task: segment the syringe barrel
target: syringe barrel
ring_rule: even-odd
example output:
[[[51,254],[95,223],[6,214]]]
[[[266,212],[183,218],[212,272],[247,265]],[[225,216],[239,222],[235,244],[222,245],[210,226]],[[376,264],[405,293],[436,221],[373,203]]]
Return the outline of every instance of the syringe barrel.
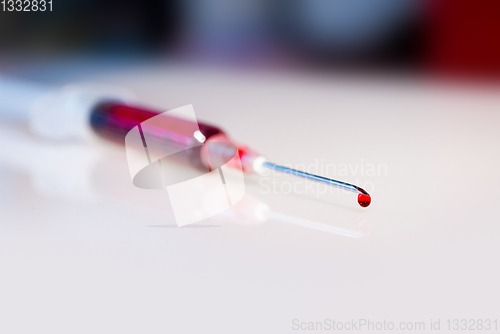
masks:
[[[140,106],[130,105],[112,101],[105,101],[96,105],[91,112],[90,121],[91,126],[96,133],[101,136],[119,143],[123,143],[125,137],[130,130],[147,120],[162,113],[161,111],[154,110]],[[173,116],[169,116],[167,112],[161,116],[168,121],[168,131],[164,128],[162,139],[168,144],[174,145],[182,147],[184,145],[186,149],[190,148],[195,139],[192,132],[183,131],[184,128],[193,128],[192,122]],[[221,129],[213,126],[198,122],[198,128],[207,140],[214,135],[224,133]]]
[[[150,150],[157,143],[168,150],[179,152],[175,157],[198,167],[202,167],[204,164],[201,159],[203,145],[193,136],[193,129],[198,128],[208,141],[211,136],[224,133],[219,128],[201,123],[194,124],[190,121],[169,115],[165,113],[140,106],[130,105],[112,101],[105,101],[96,105],[91,112],[90,117],[90,124],[95,133],[104,138],[113,141],[117,143],[124,144],[126,135],[131,130],[152,117],[162,114],[162,121],[169,127],[159,129],[147,135],[148,146]],[[141,128],[141,135],[144,136]]]
[[[159,146],[178,152],[177,157],[197,167],[214,169],[228,162],[235,154],[239,154],[241,159],[241,167],[246,174],[254,172],[253,162],[259,154],[245,146],[233,142],[220,128],[199,122],[195,124],[191,121],[168,115],[168,112],[164,113],[139,106],[129,105],[113,101],[104,101],[96,105],[91,112],[90,123],[93,130],[101,137],[123,144],[127,133],[135,127],[157,115],[162,114],[162,121],[165,127],[154,129],[144,141],[148,141],[148,148],[151,140]],[[203,136],[197,139],[194,135],[194,129],[198,129]],[[214,143],[227,143],[231,145],[218,144]]]

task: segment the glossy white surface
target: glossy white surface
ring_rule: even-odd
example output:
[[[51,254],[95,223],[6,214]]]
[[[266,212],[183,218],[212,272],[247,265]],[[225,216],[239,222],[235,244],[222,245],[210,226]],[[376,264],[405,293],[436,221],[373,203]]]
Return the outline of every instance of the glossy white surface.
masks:
[[[177,229],[165,191],[136,189],[131,183],[123,148],[96,139],[93,143],[56,143],[31,136],[23,125],[0,123],[0,333],[293,333],[292,321],[309,322],[360,320],[425,323],[426,332],[430,331],[430,320],[441,319],[441,331],[446,331],[446,319],[500,319],[500,273],[498,265],[500,221],[498,217],[500,178],[500,97],[497,90],[422,83],[399,79],[370,79],[187,68],[171,66],[111,74],[93,80],[122,85],[135,91],[141,100],[165,110],[193,103],[198,119],[219,125],[236,139],[267,155],[270,161],[301,167],[315,165],[323,174],[362,186],[373,195],[372,205],[364,210],[357,205],[355,194],[345,193],[296,195],[283,193],[266,193],[272,179],[247,178],[246,199],[226,213],[198,224]],[[297,181],[293,177],[277,176],[284,192]]]

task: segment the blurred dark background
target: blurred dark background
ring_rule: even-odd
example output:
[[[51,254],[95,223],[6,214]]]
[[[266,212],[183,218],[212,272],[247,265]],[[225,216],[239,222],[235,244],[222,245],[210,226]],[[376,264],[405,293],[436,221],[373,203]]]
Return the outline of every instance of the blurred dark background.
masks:
[[[141,0],[53,0],[53,11],[11,11],[8,0],[0,10],[0,71],[14,64],[75,56],[107,55],[112,58],[147,57],[248,66],[326,68],[354,70],[407,71],[429,75],[440,75],[456,77],[500,79],[500,0],[437,0],[433,1],[405,0],[265,0]]]

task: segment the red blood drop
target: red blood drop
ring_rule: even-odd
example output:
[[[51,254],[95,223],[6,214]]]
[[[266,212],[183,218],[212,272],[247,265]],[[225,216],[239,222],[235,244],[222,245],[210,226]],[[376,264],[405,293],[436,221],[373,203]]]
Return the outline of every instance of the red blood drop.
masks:
[[[370,205],[371,201],[371,197],[369,195],[359,194],[358,197],[358,202],[361,207],[368,207]]]

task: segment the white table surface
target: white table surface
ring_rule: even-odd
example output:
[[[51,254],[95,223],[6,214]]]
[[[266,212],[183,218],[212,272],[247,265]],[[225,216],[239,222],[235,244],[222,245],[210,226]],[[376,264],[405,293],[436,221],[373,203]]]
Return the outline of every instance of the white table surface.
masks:
[[[296,165],[336,166],[336,175],[326,175],[363,186],[374,196],[370,208],[359,208],[353,194],[336,193],[319,198],[288,193],[267,193],[256,177],[247,178],[245,199],[231,211],[185,228],[176,227],[165,191],[134,188],[130,180],[123,148],[99,141],[54,143],[31,135],[24,125],[1,122],[0,136],[0,333],[295,333],[292,322],[357,321],[364,318],[374,322],[424,322],[428,333],[431,319],[441,321],[441,331],[447,331],[447,319],[500,319],[499,219],[500,187],[500,96],[498,89],[410,80],[402,78],[365,78],[329,75],[279,73],[180,66],[158,66],[93,76],[86,79],[125,86],[135,91],[140,100],[164,110],[192,103],[198,118],[220,126],[237,139],[266,154],[272,162]],[[266,204],[272,211],[265,221],[256,221],[253,209]],[[290,177],[277,177],[278,182],[300,182]],[[368,172],[370,165],[377,166],[376,176]],[[327,225],[326,231],[314,227]],[[347,165],[347,174],[339,171]]]

